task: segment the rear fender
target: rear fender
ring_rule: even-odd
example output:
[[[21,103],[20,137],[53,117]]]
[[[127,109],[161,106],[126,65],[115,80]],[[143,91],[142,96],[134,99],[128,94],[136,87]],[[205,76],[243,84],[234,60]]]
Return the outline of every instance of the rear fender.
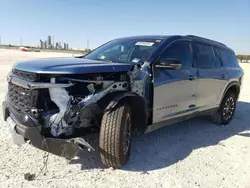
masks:
[[[226,86],[222,95],[221,96],[220,101],[220,105],[223,99],[226,94],[230,89],[231,88],[235,86],[236,86],[237,89],[236,94],[238,98],[239,96],[241,84],[239,81],[233,81],[231,82]]]

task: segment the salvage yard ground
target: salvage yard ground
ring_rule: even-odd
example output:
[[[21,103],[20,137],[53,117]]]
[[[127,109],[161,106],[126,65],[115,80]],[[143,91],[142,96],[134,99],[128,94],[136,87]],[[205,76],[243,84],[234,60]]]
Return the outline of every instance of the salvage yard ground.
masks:
[[[33,181],[28,181],[24,179],[24,174],[29,172],[37,175],[43,166],[43,160],[44,152],[37,149],[27,144],[20,148],[13,144],[9,130],[1,115],[0,136],[0,187],[58,187],[62,188],[67,187],[134,187],[132,188],[141,187],[184,187],[205,187],[209,188],[226,187],[230,187],[234,188],[239,187],[250,187],[250,64],[240,64],[245,72],[243,87],[239,100],[234,120],[227,126],[222,127],[212,124],[209,120],[199,119],[192,120],[176,125],[166,127],[135,139],[132,146],[131,159],[125,167],[119,170],[107,169],[102,166],[99,159],[98,151],[90,153],[84,151],[75,159],[69,162],[64,159],[51,154],[48,161],[46,173],[43,173]],[[4,96],[4,90],[7,86],[6,81],[6,76],[15,62],[29,59],[51,57],[61,57],[72,56],[72,54],[45,52],[23,52],[15,50],[10,50],[0,49],[0,96],[2,101]],[[98,134],[88,136],[91,143],[97,147],[98,139]]]

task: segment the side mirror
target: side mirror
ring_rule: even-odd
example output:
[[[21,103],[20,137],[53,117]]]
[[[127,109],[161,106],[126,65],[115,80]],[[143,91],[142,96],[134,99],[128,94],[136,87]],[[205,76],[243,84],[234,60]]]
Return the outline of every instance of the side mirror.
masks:
[[[160,60],[160,63],[155,65],[155,67],[163,69],[176,69],[174,70],[180,69],[182,65],[180,61],[175,59],[163,59],[165,60]]]

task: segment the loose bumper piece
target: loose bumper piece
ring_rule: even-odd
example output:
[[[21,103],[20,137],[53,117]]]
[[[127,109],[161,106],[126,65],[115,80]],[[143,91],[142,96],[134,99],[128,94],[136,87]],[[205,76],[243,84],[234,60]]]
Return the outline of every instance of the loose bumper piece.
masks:
[[[3,112],[6,119],[12,135],[13,141],[19,146],[25,143],[29,140],[31,144],[35,147],[53,154],[59,156],[64,157],[67,159],[71,159],[75,157],[82,149],[84,147],[88,148],[89,152],[90,151],[95,149],[87,142],[82,138],[63,139],[55,138],[44,138],[44,136],[42,136],[40,132],[40,128],[35,125],[26,126],[21,122],[15,118],[14,113],[15,115],[14,109],[13,109],[5,102],[3,102]]]

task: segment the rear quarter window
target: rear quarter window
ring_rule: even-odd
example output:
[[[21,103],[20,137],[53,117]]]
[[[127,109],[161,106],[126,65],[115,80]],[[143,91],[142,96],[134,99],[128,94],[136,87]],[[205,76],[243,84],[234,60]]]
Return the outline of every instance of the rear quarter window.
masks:
[[[223,65],[227,67],[237,67],[239,66],[237,58],[233,52],[226,50],[222,49],[218,49],[218,51],[220,55]]]

